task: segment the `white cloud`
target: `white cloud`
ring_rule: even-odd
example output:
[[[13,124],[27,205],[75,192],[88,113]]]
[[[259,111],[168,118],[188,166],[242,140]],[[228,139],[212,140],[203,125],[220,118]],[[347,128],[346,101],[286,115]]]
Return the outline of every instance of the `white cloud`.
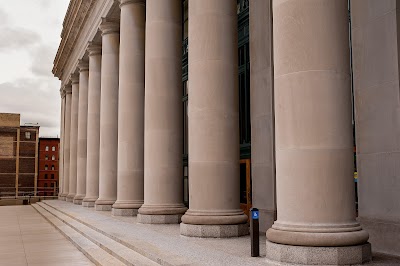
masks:
[[[23,48],[30,47],[35,44],[39,43],[41,39],[40,35],[32,31],[22,28],[15,27],[15,28],[4,27],[0,27],[0,34],[1,38],[0,45],[0,52],[5,52],[9,50],[17,50]]]

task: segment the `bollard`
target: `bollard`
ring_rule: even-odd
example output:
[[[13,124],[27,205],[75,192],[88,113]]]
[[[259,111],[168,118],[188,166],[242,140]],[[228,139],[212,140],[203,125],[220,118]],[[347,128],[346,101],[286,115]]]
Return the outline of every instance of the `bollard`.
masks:
[[[254,257],[258,257],[259,255],[259,210],[256,208],[251,208],[250,227],[251,247],[251,256]]]

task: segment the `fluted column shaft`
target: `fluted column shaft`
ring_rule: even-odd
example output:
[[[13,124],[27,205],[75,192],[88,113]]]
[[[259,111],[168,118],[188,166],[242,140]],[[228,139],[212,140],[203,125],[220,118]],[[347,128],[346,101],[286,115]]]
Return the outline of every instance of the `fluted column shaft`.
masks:
[[[65,126],[65,100],[66,96],[64,88],[63,87],[60,91],[61,95],[61,111],[60,128],[60,132],[59,153],[59,178],[58,182],[59,192],[58,197],[59,195],[59,199],[62,199],[63,190],[64,170],[64,141],[63,141]]]
[[[64,89],[65,89],[65,116],[64,120],[65,122],[64,133],[63,140],[64,138],[63,155],[64,159],[63,168],[63,192],[61,195],[61,200],[66,200],[66,198],[69,193],[69,186],[70,164],[70,144],[71,122],[71,114],[72,90],[71,85],[66,85]]]
[[[88,107],[87,130],[87,158],[86,181],[86,194],[82,204],[85,207],[94,207],[95,202],[99,196],[99,162],[100,140],[100,113],[101,79],[101,45],[90,43],[88,47],[89,55],[89,70],[88,93]]]
[[[275,1],[273,7],[274,20],[273,31],[281,33],[274,35],[274,59],[276,142],[276,161],[277,219],[271,229],[266,232],[269,241],[286,245],[335,247],[364,244],[369,237],[356,220],[353,172],[353,144],[351,102],[347,0],[332,1],[328,0],[308,1],[289,1]]]
[[[99,197],[95,203],[96,210],[111,210],[112,204],[116,201],[117,195],[117,167],[118,133],[118,102],[119,70],[119,23],[111,22],[104,20],[100,26],[102,33],[102,48],[101,89],[100,122],[100,153],[99,184]]]
[[[137,214],[137,209],[143,204],[144,194],[143,181],[144,169],[144,115],[145,59],[145,2],[141,1],[121,0],[120,45],[119,95],[118,124],[118,165],[117,200],[113,206],[113,215],[132,215]]]
[[[77,182],[77,146],[78,124],[78,119],[79,97],[79,75],[75,74],[71,75],[72,88],[72,92],[71,115],[71,122],[70,145],[70,161],[69,184],[69,193],[66,200],[72,202],[76,194]]]
[[[237,23],[236,0],[192,0],[189,5],[189,48],[190,52],[189,61],[189,79],[190,97],[188,110],[189,120],[189,159],[190,177],[189,188],[190,194],[189,209],[182,218],[181,233],[188,236],[217,237],[239,236],[248,233],[244,230],[247,217],[240,208],[239,197],[239,116],[238,95]],[[233,228],[233,234],[224,234],[226,227]],[[198,235],[197,232],[206,232]]]
[[[78,65],[79,71],[79,102],[78,125],[78,136],[77,159],[77,192],[74,198],[74,204],[81,205],[86,192],[86,177],[87,155],[87,127],[88,105],[88,89],[89,67],[88,62],[84,61],[79,61]]]
[[[146,65],[145,90],[145,112],[144,177],[144,204],[139,210],[138,221],[142,223],[180,223],[180,217],[186,210],[183,204],[183,177],[182,154],[183,137],[182,122],[182,53],[181,49],[182,43],[182,27],[181,0],[155,0],[146,2],[146,56],[145,61]]]

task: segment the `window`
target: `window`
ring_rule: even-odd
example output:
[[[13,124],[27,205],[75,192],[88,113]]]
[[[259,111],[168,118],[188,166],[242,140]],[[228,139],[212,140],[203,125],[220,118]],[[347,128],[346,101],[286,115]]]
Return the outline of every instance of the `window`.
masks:
[[[44,183],[44,187],[46,187],[47,189],[48,184],[46,183]]]
[[[51,174],[51,179],[54,179],[55,175],[54,177],[54,174]]]
[[[55,170],[55,166],[53,164],[51,167],[51,170]]]
[[[55,155],[52,155],[52,159],[54,162],[55,158]]]
[[[48,165],[45,165],[45,170],[48,170]]]
[[[55,183],[51,183],[51,187],[54,188]]]
[[[45,174],[44,177],[46,179],[48,179],[48,174]]]
[[[52,148],[52,151],[56,151],[56,147],[54,145]]]
[[[49,151],[49,146],[46,146],[45,149],[45,151]]]
[[[46,154],[45,156],[45,160],[48,160],[48,156]]]
[[[31,137],[31,132],[25,132],[25,137],[26,139],[30,139]]]

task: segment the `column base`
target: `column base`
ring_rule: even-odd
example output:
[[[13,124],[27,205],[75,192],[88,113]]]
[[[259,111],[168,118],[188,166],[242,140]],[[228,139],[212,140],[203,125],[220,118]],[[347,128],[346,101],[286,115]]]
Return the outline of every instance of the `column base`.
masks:
[[[227,238],[244,236],[249,234],[249,225],[246,223],[241,224],[225,225],[202,225],[190,224],[180,223],[180,234],[186,236],[194,237],[209,238]]]
[[[112,215],[115,216],[136,216],[138,213],[138,209],[130,209],[114,208],[113,206],[112,211]]]
[[[58,197],[59,200],[64,201],[66,200],[66,197],[61,195]]]
[[[370,243],[353,246],[331,247],[320,247],[296,246],[277,244],[266,240],[266,257],[268,265],[345,265],[362,264],[371,261],[371,247]]]
[[[73,203],[77,205],[81,205],[83,200],[85,197],[85,195],[81,195],[77,194],[74,198]]]
[[[152,215],[140,214],[141,213],[137,214],[137,221],[138,223],[147,224],[178,224],[181,222],[181,218],[183,214],[178,214],[162,215],[158,215],[156,214]]]
[[[111,211],[112,209],[112,204],[108,204],[102,205],[104,204],[99,205],[101,204],[96,204],[95,202],[95,210],[98,211]]]
[[[75,196],[75,194],[69,194],[68,196],[67,194],[66,201],[69,202],[73,202],[73,200]]]
[[[94,207],[95,205],[95,201],[83,201],[82,204],[83,207]]]
[[[76,205],[82,205],[82,201],[84,201],[82,199],[78,199],[74,198],[73,203]]]

